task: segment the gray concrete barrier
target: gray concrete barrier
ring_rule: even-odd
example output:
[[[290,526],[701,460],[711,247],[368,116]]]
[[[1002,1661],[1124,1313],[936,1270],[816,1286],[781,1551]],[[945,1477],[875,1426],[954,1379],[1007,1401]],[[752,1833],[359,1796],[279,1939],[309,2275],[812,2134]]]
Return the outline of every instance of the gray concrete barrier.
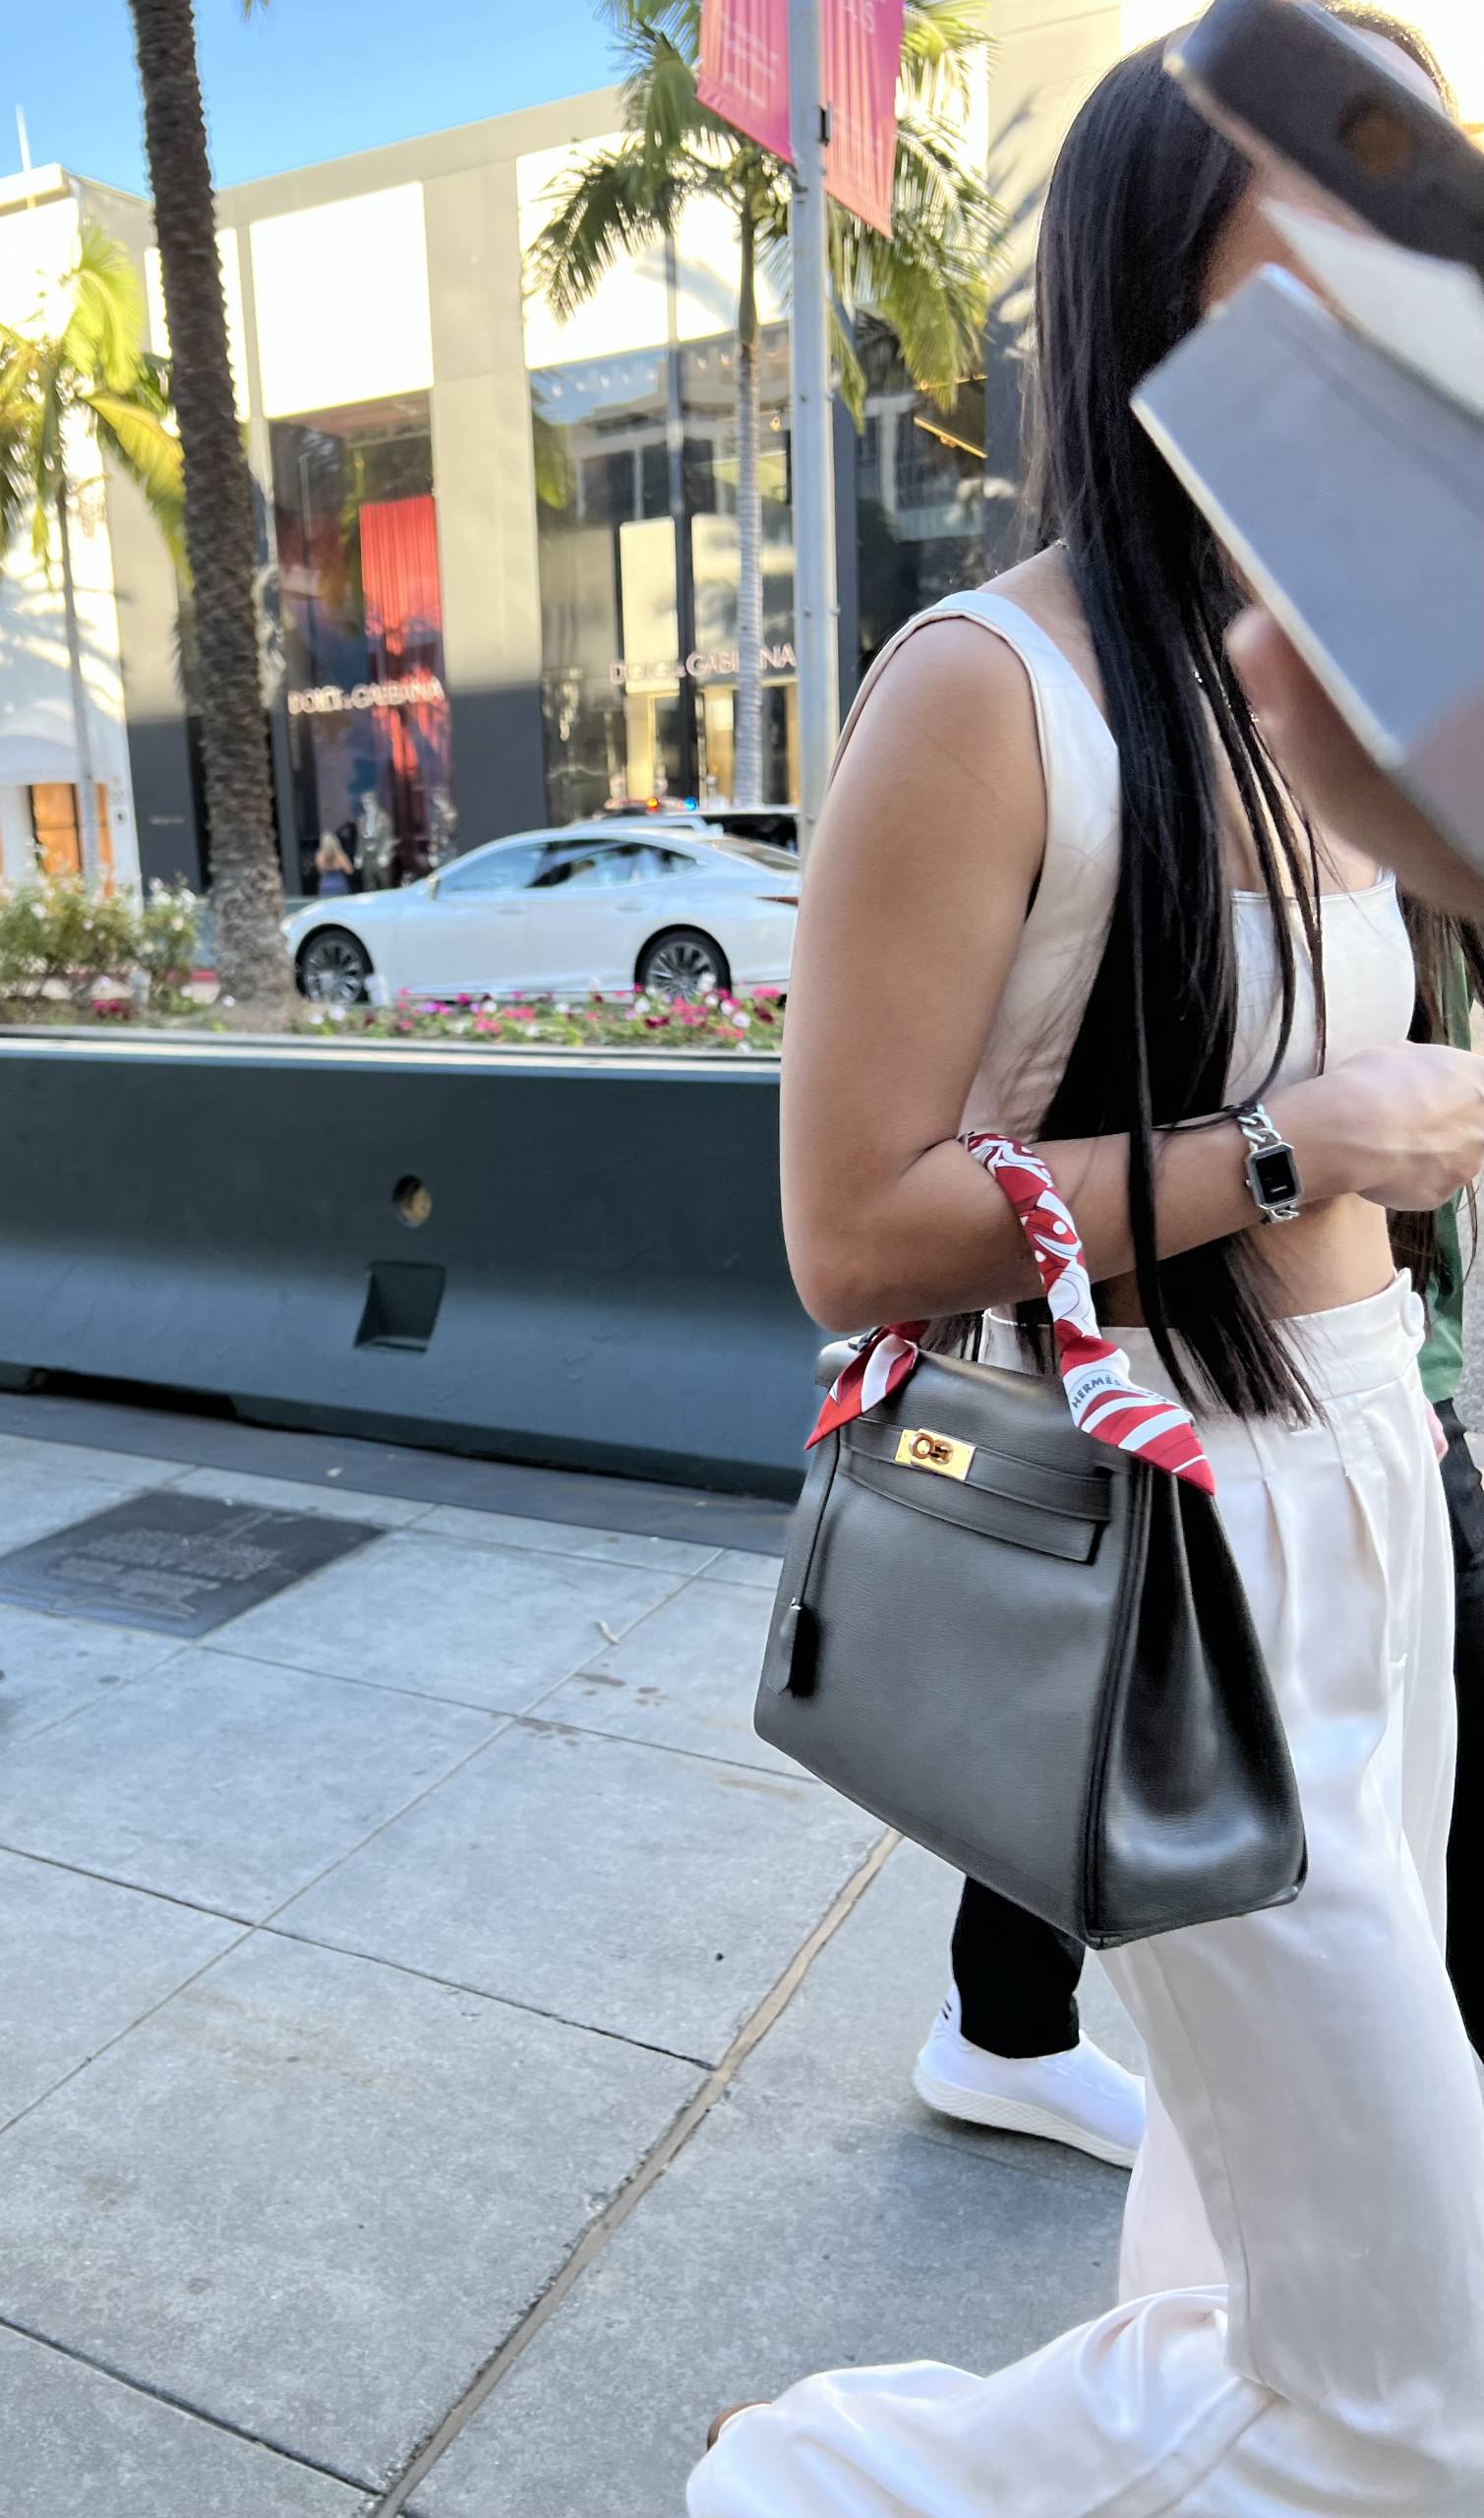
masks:
[[[777,1068],[763,1060],[425,1049],[30,1034],[0,1038],[0,1373],[11,1387],[62,1372],[224,1396],[249,1420],[776,1495],[798,1490],[817,1338],[787,1276],[777,1200]]]

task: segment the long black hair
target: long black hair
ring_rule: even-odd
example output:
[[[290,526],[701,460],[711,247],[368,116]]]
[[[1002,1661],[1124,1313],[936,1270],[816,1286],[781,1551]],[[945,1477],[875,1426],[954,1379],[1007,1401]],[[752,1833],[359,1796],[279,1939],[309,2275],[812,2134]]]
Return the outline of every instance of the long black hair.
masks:
[[[1276,1072],[1292,1035],[1301,949],[1312,965],[1321,1058],[1324,1045],[1323,947],[1316,842],[1266,752],[1223,641],[1242,597],[1213,533],[1129,409],[1137,382],[1198,323],[1216,241],[1252,181],[1248,161],[1197,113],[1165,71],[1158,42],[1121,59],[1088,99],[1060,152],[1047,194],[1038,251],[1030,514],[1039,544],[1061,543],[1088,622],[1120,763],[1122,858],[1109,932],[1081,1030],[1040,1133],[1051,1139],[1126,1132],[1130,1141],[1129,1197],[1137,1281],[1144,1316],[1175,1390],[1187,1401],[1255,1415],[1304,1416],[1310,1406],[1301,1376],[1264,1302],[1262,1254],[1247,1232],[1160,1261],[1156,1234],[1157,1133],[1218,1111],[1224,1103],[1237,1012],[1237,975],[1217,773],[1224,758],[1248,825],[1276,938],[1280,998]],[[1453,921],[1419,911],[1410,918],[1420,970],[1414,1038],[1443,1038],[1447,971],[1462,940]],[[1426,47],[1376,10],[1336,11],[1399,43],[1436,78]],[[1402,1255],[1427,1276],[1435,1243],[1430,1219],[1412,1220]]]

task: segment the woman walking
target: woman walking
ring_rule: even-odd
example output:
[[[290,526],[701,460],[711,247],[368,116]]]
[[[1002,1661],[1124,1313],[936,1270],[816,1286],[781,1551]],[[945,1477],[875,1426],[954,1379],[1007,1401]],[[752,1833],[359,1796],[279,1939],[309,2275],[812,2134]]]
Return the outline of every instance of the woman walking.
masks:
[[[1150,2053],[1149,2128],[1132,2184],[1117,2308],[987,2379],[931,2363],[832,2372],[730,2418],[689,2487],[689,2518],[1467,2518],[1484,2506],[1484,2115],[1444,1958],[1444,1875],[1454,1757],[1449,1524],[1416,1363],[1425,1306],[1394,1263],[1386,1211],[1404,1210],[1421,1284],[1431,1264],[1425,1224],[1484,1160],[1484,1065],[1445,1044],[1441,994],[1461,938],[1433,915],[1412,918],[1350,835],[1310,837],[1271,765],[1223,649],[1239,595],[1209,532],[1128,413],[1135,381],[1260,261],[1282,259],[1239,156],[1187,106],[1152,46],[1113,69],[1077,120],[1049,187],[1037,271],[1039,555],[912,624],[880,660],[853,712],[807,884],[794,974],[785,1107],[785,1196],[792,1263],[807,1307],[832,1325],[994,1312],[1037,1291],[1016,1217],[957,1139],[965,1127],[1033,1139],[1078,1221],[1103,1318],[1141,1384],[1193,1405],[1291,1747],[1309,1834],[1309,1880],[1295,1904],[1133,1945],[1108,1962]],[[988,1354],[1012,1364],[1025,1352],[1011,1319],[991,1322]],[[1251,1184],[1245,1159],[1253,1136],[1292,1152]]]

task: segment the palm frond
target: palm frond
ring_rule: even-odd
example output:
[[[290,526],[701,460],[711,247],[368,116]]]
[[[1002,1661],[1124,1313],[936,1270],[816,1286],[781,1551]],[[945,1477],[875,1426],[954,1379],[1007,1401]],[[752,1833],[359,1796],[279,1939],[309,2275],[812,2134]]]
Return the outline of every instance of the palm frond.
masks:
[[[99,441],[140,487],[175,559],[183,559],[183,487],[180,440],[164,427],[147,398],[104,390],[86,393],[82,398],[92,414]]]
[[[170,360],[151,353],[141,353],[131,384],[131,391],[162,420],[170,418],[173,412]]]
[[[683,168],[672,179],[657,181],[641,144],[627,139],[616,148],[597,150],[553,181],[545,197],[553,204],[552,213],[526,256],[528,284],[545,298],[560,320],[565,320],[592,297],[603,278],[622,260],[637,253],[671,230],[684,186]]]
[[[918,388],[944,410],[951,406],[962,379],[980,362],[989,287],[983,269],[943,251],[941,237],[902,213],[894,219],[893,252],[878,259],[867,302],[896,337],[905,365]]]
[[[73,302],[60,349],[66,364],[116,389],[128,384],[141,354],[144,329],[143,297],[137,276],[124,248],[90,222],[83,227],[77,262],[68,276]]]
[[[952,404],[961,379],[979,364],[988,304],[1007,222],[987,186],[964,163],[953,124],[938,117],[906,113],[899,119],[891,233],[887,237],[836,209],[831,217],[831,262],[836,291],[847,306],[868,311],[886,325],[914,383],[944,410]]]
[[[8,406],[0,392],[0,572],[3,572],[6,554],[26,515],[30,490],[30,432],[25,412]]]
[[[905,11],[901,78],[903,91],[909,99],[937,111],[963,109],[970,103],[975,78],[993,50],[987,0],[909,0]]]
[[[960,135],[950,120],[908,110],[899,117],[893,179],[893,212],[901,205],[912,214],[934,221],[946,239],[988,265],[1003,248],[1008,219],[986,180],[965,162]]]
[[[65,408],[69,389],[55,345],[47,343],[35,369],[32,453],[37,510],[51,509],[59,487],[65,483]],[[43,537],[33,531],[33,545],[38,548]]]
[[[93,225],[82,231],[76,262],[62,278],[65,308],[60,334],[0,325],[0,546],[30,513],[31,555],[50,576],[54,526],[60,504],[69,497],[67,454],[70,416],[85,415],[97,441],[142,487],[173,551],[179,549],[183,514],[181,450],[172,428],[167,366],[142,350],[143,305],[137,275],[123,248]]]
[[[40,354],[39,344],[12,327],[0,323],[0,405],[8,406],[20,397]]]
[[[716,121],[700,104],[696,90],[694,65],[664,35],[655,35],[647,44],[642,64],[623,84],[624,129],[641,140],[652,164],[664,163],[678,151],[717,135]]]
[[[693,64],[698,59],[700,35],[700,0],[599,0],[598,14],[612,29],[623,71],[629,76],[641,68],[649,47],[656,38],[663,39]]]

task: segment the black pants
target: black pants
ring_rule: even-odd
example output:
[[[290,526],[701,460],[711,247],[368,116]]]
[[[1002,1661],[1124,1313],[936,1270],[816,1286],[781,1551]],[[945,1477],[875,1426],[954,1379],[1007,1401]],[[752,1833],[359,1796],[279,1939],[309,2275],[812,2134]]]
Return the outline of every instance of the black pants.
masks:
[[[1471,2044],[1484,2054],[1484,1936],[1480,1929],[1481,1833],[1484,1829],[1484,1491],[1454,1408],[1445,1403],[1437,1411],[1450,1443],[1443,1467],[1454,1554],[1456,1608],[1454,1667],[1459,1728],[1454,1811],[1449,1850],[1449,1966]],[[953,1975],[961,1998],[963,2034],[973,2043],[1001,2056],[1025,2058],[1066,2051],[1079,2042],[1077,1988],[1086,1952],[1078,1943],[971,1880],[965,1886],[952,1942]]]

